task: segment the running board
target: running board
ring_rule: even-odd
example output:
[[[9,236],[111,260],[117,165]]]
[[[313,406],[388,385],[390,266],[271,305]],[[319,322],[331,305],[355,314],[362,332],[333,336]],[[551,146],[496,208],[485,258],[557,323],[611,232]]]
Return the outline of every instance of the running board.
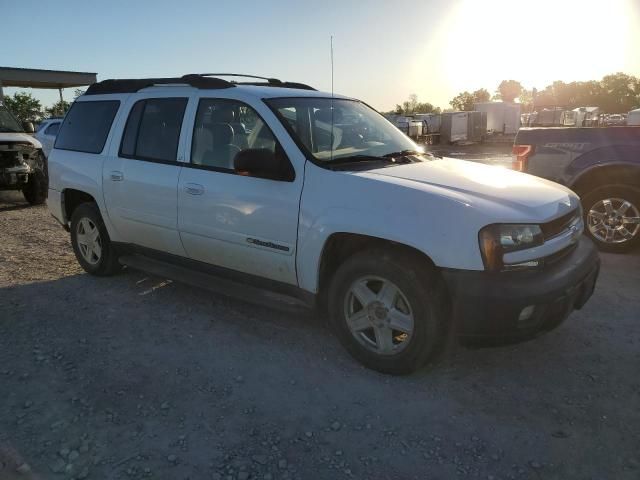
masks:
[[[195,270],[159,260],[154,259],[138,254],[120,256],[119,261],[122,265],[160,277],[166,278],[215,293],[250,303],[292,313],[308,313],[313,306],[295,297],[246,284],[219,276]]]

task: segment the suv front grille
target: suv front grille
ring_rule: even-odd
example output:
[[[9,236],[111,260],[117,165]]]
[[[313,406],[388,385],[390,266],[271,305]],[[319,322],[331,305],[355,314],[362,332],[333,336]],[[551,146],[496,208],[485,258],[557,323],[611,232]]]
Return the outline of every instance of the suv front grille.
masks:
[[[17,141],[19,142],[4,142],[0,143],[0,168],[10,168],[19,165],[24,157],[30,157],[34,151],[34,147],[30,143]]]
[[[576,223],[580,216],[580,209],[576,209],[556,219],[541,225],[541,229],[543,233],[545,240],[547,240],[563,233],[568,230],[571,225]]]

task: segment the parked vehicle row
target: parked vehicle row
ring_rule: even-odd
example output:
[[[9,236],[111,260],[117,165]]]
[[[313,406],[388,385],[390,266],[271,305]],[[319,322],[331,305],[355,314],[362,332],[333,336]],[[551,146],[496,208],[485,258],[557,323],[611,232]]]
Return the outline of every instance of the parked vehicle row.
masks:
[[[92,85],[73,105],[64,120],[49,159],[50,175],[49,210],[71,234],[73,248],[80,265],[90,274],[107,275],[117,272],[122,263],[202,287],[234,289],[252,300],[257,287],[328,311],[335,333],[349,352],[366,366],[387,373],[407,373],[435,359],[451,334],[465,338],[528,338],[558,326],[573,309],[580,309],[591,296],[599,270],[599,257],[591,241],[582,235],[583,223],[578,197],[566,187],[517,172],[458,160],[431,157],[374,110],[358,100],[316,91],[308,86],[271,79],[239,83],[201,74],[171,79],[109,80]]]

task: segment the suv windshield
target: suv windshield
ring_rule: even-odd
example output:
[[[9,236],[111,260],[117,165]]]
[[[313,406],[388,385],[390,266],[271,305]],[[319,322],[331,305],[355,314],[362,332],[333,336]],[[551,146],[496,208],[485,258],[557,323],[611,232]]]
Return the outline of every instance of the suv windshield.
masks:
[[[0,132],[23,132],[23,129],[19,123],[2,103],[0,103]]]
[[[301,97],[297,98],[276,98],[264,100],[272,108],[298,144],[303,146],[315,159],[324,162],[340,162],[367,160],[388,160],[395,156],[400,156],[413,153],[419,154],[423,151],[413,142],[377,112],[361,102],[353,100],[312,97]]]

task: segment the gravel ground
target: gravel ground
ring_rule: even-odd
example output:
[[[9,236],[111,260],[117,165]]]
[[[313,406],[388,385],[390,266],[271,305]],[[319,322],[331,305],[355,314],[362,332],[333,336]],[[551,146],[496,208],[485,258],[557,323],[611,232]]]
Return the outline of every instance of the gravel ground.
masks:
[[[531,342],[499,348],[470,350],[459,347],[450,352],[438,367],[406,377],[389,377],[361,368],[342,350],[321,319],[313,315],[294,316],[231,300],[133,271],[109,279],[86,276],[76,264],[66,232],[59,228],[44,207],[29,208],[16,193],[0,193],[0,445],[0,479],[31,478],[26,464],[12,474],[25,460],[41,479],[352,479],[640,479],[640,253],[623,256],[604,255],[601,278],[591,301],[558,329]]]

